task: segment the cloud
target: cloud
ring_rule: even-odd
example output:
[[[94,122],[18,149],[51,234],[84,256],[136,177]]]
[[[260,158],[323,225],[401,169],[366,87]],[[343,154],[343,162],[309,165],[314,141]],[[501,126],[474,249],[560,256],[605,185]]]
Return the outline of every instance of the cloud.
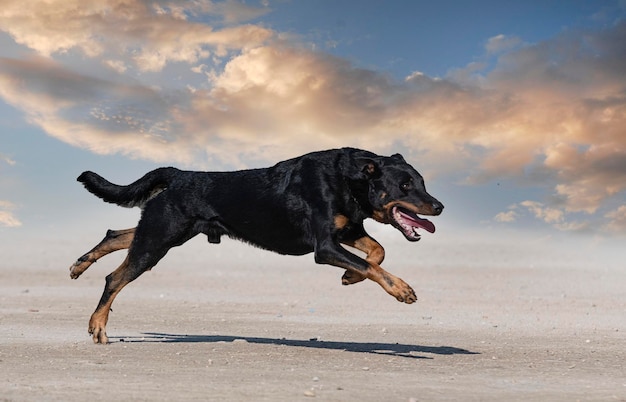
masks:
[[[544,222],[561,231],[579,232],[588,230],[592,226],[591,222],[568,219],[568,212],[561,208],[557,208],[548,206],[543,203],[529,200],[526,200],[509,207],[507,211],[498,213],[493,219],[497,222],[504,223],[512,223],[525,218],[524,211],[531,214],[534,218]]]
[[[486,149],[487,154],[475,178],[487,179],[504,174],[513,177],[539,178],[544,184],[552,182],[555,196],[567,211],[593,213],[605,202],[626,190],[626,143],[623,134],[626,129],[626,81],[623,74],[626,68],[626,23],[622,22],[611,28],[597,32],[568,32],[551,40],[504,54],[498,60],[496,67],[483,78],[484,88],[502,94],[508,94],[510,107],[502,114],[494,117],[494,126],[483,126],[481,133],[470,140]]]
[[[417,161],[416,165],[441,174],[465,172],[465,183],[475,184],[504,177],[549,189],[542,202],[526,200],[517,205],[537,218],[568,231],[583,226],[568,219],[572,216],[598,214],[607,220],[620,218],[606,212],[607,204],[626,191],[626,57],[626,22],[622,21],[601,30],[569,30],[539,44],[522,43],[522,39],[498,35],[486,41],[484,57],[441,78],[415,72],[401,81],[376,71],[360,68],[341,58],[306,48],[259,24],[244,23],[269,12],[267,7],[250,8],[239,2],[148,3],[136,0],[29,2],[9,0],[0,11],[0,28],[38,55],[20,59],[0,59],[0,96],[23,112],[31,122],[62,141],[100,153],[121,153],[134,157],[201,167],[220,163],[243,168],[244,162],[263,163],[315,149],[348,145],[366,147],[378,152],[403,151]],[[519,218],[520,212],[508,211],[496,218],[504,223]],[[77,52],[97,68],[86,68],[75,61]]]
[[[626,233],[626,205],[621,205],[616,209],[606,213],[605,218],[608,218],[608,223],[604,226],[604,230],[614,233]]]
[[[176,160],[179,153],[176,146],[169,148],[171,141],[166,134],[175,128],[171,120],[170,103],[173,99],[164,99],[159,91],[148,87],[118,83],[73,72],[49,59],[16,60],[0,58],[0,95],[9,103],[22,110],[30,121],[44,129],[47,133],[67,143],[92,150],[97,153],[112,153],[117,152],[148,159],[163,160],[169,157]],[[177,142],[184,142],[184,135],[177,138]]]
[[[16,42],[36,51],[40,55],[50,57],[77,49],[90,58],[99,57],[111,64],[109,56],[115,55],[114,65],[118,71],[123,63],[131,64],[143,71],[160,71],[166,64],[174,62],[194,63],[210,56],[212,52],[222,57],[230,50],[238,50],[243,47],[260,45],[273,35],[272,31],[256,25],[241,25],[215,30],[210,26],[193,20],[199,15],[219,15],[228,22],[239,21],[261,15],[266,11],[232,1],[217,4],[207,0],[188,2],[183,5],[164,1],[148,2],[137,0],[58,0],[54,1],[34,0],[27,3],[17,0],[6,0],[0,10],[0,27],[11,35]]]
[[[18,227],[22,225],[19,219],[16,217],[12,211],[15,209],[15,205],[9,201],[0,199],[0,226],[9,227]],[[10,157],[1,153],[0,154],[0,162],[5,163],[10,166],[14,166],[16,163],[16,161]]]
[[[0,154],[0,161],[1,161],[11,166],[14,166],[16,163],[16,161],[10,157],[1,153]]]
[[[548,223],[559,223],[563,222],[564,216],[563,211],[555,208],[550,208],[545,206],[541,203],[534,201],[527,201],[529,200],[519,203],[520,206],[526,207],[529,211],[533,213],[536,218],[543,220]]]
[[[510,211],[502,212],[498,213],[494,218],[495,221],[500,222],[513,222],[517,220],[518,214],[517,212],[513,210],[508,210]]]
[[[0,200],[0,226],[11,227],[9,228],[18,227],[22,225],[22,224],[19,220],[13,213],[12,211],[15,207],[15,205],[8,201]]]
[[[520,38],[512,36],[506,36],[501,34],[496,36],[495,36],[488,39],[485,45],[485,50],[490,54],[501,53],[512,49],[520,45],[522,42]]]

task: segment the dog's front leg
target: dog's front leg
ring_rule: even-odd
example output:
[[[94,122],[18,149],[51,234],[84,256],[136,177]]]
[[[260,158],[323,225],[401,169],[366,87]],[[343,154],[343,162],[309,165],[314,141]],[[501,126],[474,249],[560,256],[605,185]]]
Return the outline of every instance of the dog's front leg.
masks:
[[[417,299],[414,291],[406,282],[386,271],[372,259],[365,260],[351,253],[332,240],[328,240],[319,243],[315,250],[315,261],[320,264],[327,264],[337,266],[354,272],[377,283],[388,293],[393,296],[399,301],[409,304],[414,303]]]
[[[363,231],[357,239],[355,240],[348,239],[340,241],[341,243],[357,249],[365,253],[366,253],[366,261],[375,265],[380,265],[384,259],[385,252],[382,246],[375,240],[368,235]],[[349,285],[357,283],[366,279],[366,277],[362,274],[353,270],[347,269],[342,278],[342,285]]]

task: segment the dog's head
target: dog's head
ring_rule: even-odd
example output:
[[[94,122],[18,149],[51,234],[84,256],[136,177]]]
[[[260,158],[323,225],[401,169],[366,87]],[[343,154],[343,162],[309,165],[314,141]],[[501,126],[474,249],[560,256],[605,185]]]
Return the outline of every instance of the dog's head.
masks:
[[[392,225],[401,232],[410,241],[418,241],[420,237],[418,230],[423,229],[432,234],[435,230],[435,225],[428,220],[420,217],[419,215],[439,215],[443,210],[443,204],[426,192],[423,178],[399,153],[389,157],[377,156],[373,155],[364,157],[358,156],[353,159],[352,181],[360,188],[359,200],[362,205],[365,201],[370,209],[371,217],[379,222]]]

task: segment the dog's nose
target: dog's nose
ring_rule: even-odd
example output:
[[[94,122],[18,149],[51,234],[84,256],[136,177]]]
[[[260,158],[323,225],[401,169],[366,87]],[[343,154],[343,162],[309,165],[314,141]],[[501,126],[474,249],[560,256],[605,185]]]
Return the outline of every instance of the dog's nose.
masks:
[[[444,208],[443,204],[442,204],[439,202],[434,202],[432,205],[433,212],[436,216],[437,215],[441,214]]]

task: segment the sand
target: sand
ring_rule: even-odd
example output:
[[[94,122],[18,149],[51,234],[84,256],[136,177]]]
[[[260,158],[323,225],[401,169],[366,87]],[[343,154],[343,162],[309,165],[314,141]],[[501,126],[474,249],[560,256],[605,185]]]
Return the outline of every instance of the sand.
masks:
[[[316,265],[311,257],[285,257],[233,243],[212,247],[199,240],[172,251],[162,263],[123,290],[113,306],[107,330],[111,344],[94,346],[87,332],[88,319],[101,294],[104,278],[124,258],[121,252],[104,258],[74,282],[69,277],[68,265],[100,239],[93,238],[80,246],[57,244],[54,252],[38,251],[28,263],[21,258],[7,259],[0,267],[0,401],[220,400],[237,401],[408,401],[459,400],[626,401],[626,270],[601,264],[574,264],[545,257],[541,260],[508,258],[494,250],[457,249],[456,255],[443,244],[421,244],[388,252],[384,267],[414,286],[419,301],[412,305],[400,304],[371,281],[346,287],[340,285],[341,269]]]

